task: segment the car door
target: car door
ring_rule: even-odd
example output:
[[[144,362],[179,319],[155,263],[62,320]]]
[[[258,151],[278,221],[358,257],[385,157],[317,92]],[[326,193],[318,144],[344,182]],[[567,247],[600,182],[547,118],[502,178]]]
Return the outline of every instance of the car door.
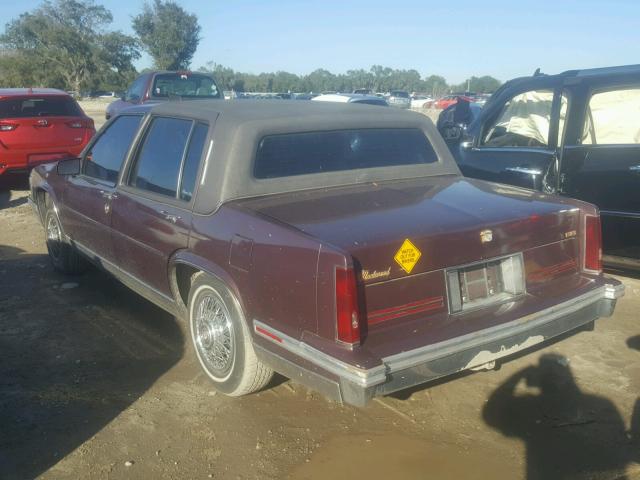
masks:
[[[112,230],[114,250],[122,269],[131,277],[155,293],[166,297],[171,295],[168,272],[169,259],[174,252],[187,246],[191,224],[192,204],[198,173],[209,128],[207,124],[184,118],[152,117],[124,176],[112,204]]]
[[[86,253],[100,260],[114,261],[110,233],[111,203],[117,194],[115,190],[119,172],[128,153],[143,116],[139,115],[124,115],[115,119],[90,145],[85,151],[82,161],[81,174],[69,178],[64,193],[64,207],[60,213],[65,232]]]
[[[567,138],[561,162],[561,193],[596,204],[600,209],[602,219],[604,260],[610,265],[631,266],[640,266],[640,79],[635,82],[616,85],[607,84],[602,81],[594,84],[586,84],[576,92],[576,104],[582,108],[575,108],[571,123],[576,127],[567,132]]]
[[[477,125],[473,126],[475,130],[475,137],[470,144],[463,142],[454,153],[462,173],[466,176],[539,190],[545,188],[545,182],[555,183],[555,167],[557,159],[557,143],[560,112],[567,101],[552,82],[533,89],[522,89],[514,91],[500,102],[493,103],[487,114],[481,115]]]

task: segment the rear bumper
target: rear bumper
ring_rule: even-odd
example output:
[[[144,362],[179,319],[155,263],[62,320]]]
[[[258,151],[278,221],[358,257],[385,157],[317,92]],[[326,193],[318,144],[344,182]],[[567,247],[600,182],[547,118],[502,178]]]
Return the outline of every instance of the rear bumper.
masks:
[[[26,173],[31,169],[41,164],[58,161],[60,158],[77,157],[83,150],[85,143],[80,145],[55,148],[50,148],[23,150],[9,150],[0,148],[0,175],[7,173]]]
[[[283,352],[256,344],[256,352],[262,360],[277,371],[314,389],[336,400],[362,407],[375,396],[384,395],[463,371],[492,368],[498,360],[540,345],[544,342],[564,334],[591,325],[597,318],[610,316],[613,312],[617,298],[624,296],[624,286],[616,279],[608,279],[606,284],[573,299],[508,323],[460,337],[382,358],[382,365],[369,369],[361,369],[338,360],[306,344],[274,330],[259,321],[254,321],[254,331],[279,339],[271,341],[287,351]]]

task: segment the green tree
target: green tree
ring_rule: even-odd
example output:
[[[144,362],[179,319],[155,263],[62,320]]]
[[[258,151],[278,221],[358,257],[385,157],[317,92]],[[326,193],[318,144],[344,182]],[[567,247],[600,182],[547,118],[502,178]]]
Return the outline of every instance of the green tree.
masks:
[[[492,76],[485,76],[479,77],[473,76],[459,85],[455,85],[451,87],[453,91],[460,92],[468,91],[478,93],[493,93],[501,84],[501,82]]]
[[[149,53],[158,69],[178,70],[188,68],[199,43],[201,29],[196,15],[188,13],[176,3],[172,1],[153,0],[153,3],[145,3],[142,13],[134,17],[132,26],[145,50]]]
[[[4,32],[0,37],[0,45],[10,52],[9,57],[14,61],[6,66],[22,77],[22,85],[45,86],[59,86],[79,92],[83,89],[99,82],[99,78],[109,72],[116,76],[135,70],[132,62],[139,57],[136,41],[120,32],[106,32],[106,26],[112,22],[112,16],[109,10],[91,0],[47,0],[31,13],[25,13],[7,24]]]
[[[437,75],[431,75],[425,79],[424,84],[424,92],[429,94],[435,98],[441,96],[447,92],[449,88],[446,81],[444,77]]]

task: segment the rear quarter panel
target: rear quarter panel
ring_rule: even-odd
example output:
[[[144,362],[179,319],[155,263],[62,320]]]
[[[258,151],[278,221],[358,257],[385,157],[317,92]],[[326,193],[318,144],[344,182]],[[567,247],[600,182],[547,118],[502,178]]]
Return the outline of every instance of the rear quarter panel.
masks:
[[[250,328],[253,318],[264,322],[294,338],[300,338],[304,331],[317,332],[316,297],[316,274],[320,243],[289,227],[231,206],[222,206],[216,213],[206,216],[194,216],[190,241],[191,263],[203,263],[218,271],[210,272],[222,278],[236,294],[242,305]]]

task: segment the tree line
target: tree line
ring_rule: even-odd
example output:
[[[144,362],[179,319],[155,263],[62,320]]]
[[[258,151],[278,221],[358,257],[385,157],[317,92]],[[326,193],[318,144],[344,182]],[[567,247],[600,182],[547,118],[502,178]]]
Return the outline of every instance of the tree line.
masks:
[[[138,74],[134,64],[145,50],[153,60],[154,68],[172,70],[188,69],[199,43],[201,28],[196,15],[186,11],[172,0],[154,0],[143,5],[141,12],[132,19],[133,36],[110,28],[113,21],[112,13],[105,7],[92,0],[45,0],[38,8],[8,22],[0,38],[0,87],[46,86],[79,92],[90,90],[122,91]],[[348,92],[358,88],[368,88],[377,92],[386,92],[394,89],[427,93],[436,97],[452,91],[471,90],[480,93],[493,92],[501,82],[491,76],[473,77],[459,85],[449,85],[441,75],[422,76],[414,69],[396,69],[375,65],[368,70],[356,69],[336,74],[320,68],[304,76],[283,71],[255,74],[238,72],[214,62],[209,62],[198,70],[212,73],[220,87],[226,90],[270,92],[312,92],[333,91]]]
[[[265,92],[321,92],[325,91],[348,92],[361,88],[366,88],[376,92],[388,92],[392,90],[401,90],[426,93],[435,97],[450,92],[463,92],[469,90],[479,93],[491,93],[500,86],[501,82],[491,76],[473,77],[459,85],[449,85],[443,76],[435,75],[423,77],[415,70],[394,69],[377,65],[372,66],[369,70],[361,69],[350,70],[342,74],[336,74],[324,69],[318,69],[306,75],[298,75],[284,71],[257,74],[237,72],[230,68],[210,61],[206,66],[200,68],[199,71],[212,73],[220,87],[226,90]]]

